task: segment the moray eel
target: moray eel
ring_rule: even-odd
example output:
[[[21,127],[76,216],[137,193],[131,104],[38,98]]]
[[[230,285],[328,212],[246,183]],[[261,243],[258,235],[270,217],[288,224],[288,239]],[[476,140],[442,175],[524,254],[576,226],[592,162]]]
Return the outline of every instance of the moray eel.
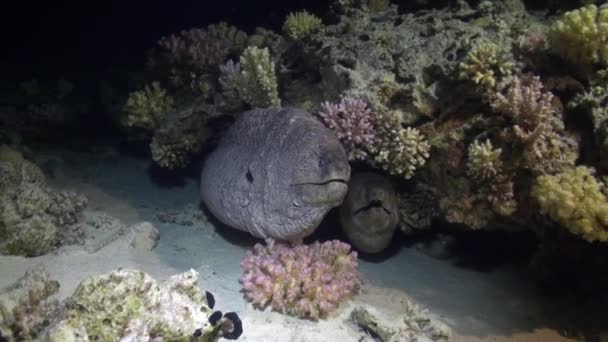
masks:
[[[340,218],[342,229],[354,247],[365,253],[378,253],[385,249],[390,243],[399,221],[398,198],[392,183],[385,177],[379,174],[365,172],[367,173],[356,173],[352,176],[349,186],[349,190],[343,204],[340,209]]]
[[[200,189],[203,202],[212,214],[224,224],[249,233],[256,237],[292,241],[298,240],[312,233],[329,210],[340,205],[347,193],[350,176],[350,167],[346,153],[336,135],[308,112],[295,108],[269,109],[253,109],[241,114],[220,140],[217,149],[212,152],[203,166]]]

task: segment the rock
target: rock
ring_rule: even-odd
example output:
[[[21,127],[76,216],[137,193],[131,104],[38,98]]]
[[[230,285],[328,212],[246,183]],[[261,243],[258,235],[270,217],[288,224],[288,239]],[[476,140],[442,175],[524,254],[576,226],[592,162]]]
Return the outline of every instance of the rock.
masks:
[[[229,129],[206,161],[201,176],[201,194],[204,203],[212,214],[225,224],[260,238],[272,238],[282,240],[298,240],[313,232],[330,209],[341,204],[347,191],[347,183],[350,177],[350,168],[346,153],[334,133],[306,111],[294,108],[277,109],[256,109],[242,113],[235,123]]]
[[[349,184],[349,190],[343,204],[340,209],[340,219],[343,230],[353,246],[363,252],[370,253],[376,253],[385,249],[390,243],[399,221],[398,198],[394,187],[390,180],[379,174],[366,172],[354,174]]]
[[[150,251],[155,247],[157,243],[160,238],[160,234],[157,228],[148,222],[141,222],[131,227],[132,234],[130,246],[139,251]]]
[[[42,265],[38,264],[27,271],[24,276],[11,285],[0,290],[0,341],[10,341],[35,340],[52,322],[60,317],[63,311],[63,304],[55,299],[49,298],[59,290],[60,285],[57,281],[51,280],[47,271]]]
[[[451,329],[443,322],[437,319],[425,309],[421,308],[416,304],[407,300],[407,309],[402,318],[389,320],[385,317],[376,316],[369,309],[362,307],[357,307],[350,313],[350,321],[355,324],[367,334],[384,342],[396,342],[407,341],[418,342],[449,341],[453,336]]]
[[[198,287],[198,273],[192,270],[171,277],[163,282],[158,282],[147,274],[138,270],[120,269],[107,274],[99,275],[88,278],[79,285],[68,302],[66,318],[51,326],[46,332],[45,341],[52,342],[79,341],[194,341],[209,342],[217,340],[218,336],[238,337],[242,331],[240,320],[236,314],[226,315],[212,324],[209,319],[213,312],[206,300],[206,293]]]

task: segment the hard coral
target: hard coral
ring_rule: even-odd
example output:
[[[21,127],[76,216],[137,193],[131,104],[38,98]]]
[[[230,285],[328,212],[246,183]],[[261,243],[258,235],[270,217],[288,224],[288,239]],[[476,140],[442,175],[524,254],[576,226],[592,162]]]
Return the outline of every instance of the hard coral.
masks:
[[[486,90],[494,88],[498,82],[503,78],[511,75],[515,65],[511,54],[500,46],[494,43],[485,41],[476,44],[459,65],[460,73],[459,78],[472,81],[482,89]]]
[[[243,285],[246,297],[259,307],[264,307],[271,305],[275,310],[301,317],[307,317],[317,319],[324,317],[336,308],[339,303],[356,294],[362,286],[357,269],[357,253],[351,250],[349,245],[336,240],[323,243],[316,242],[310,245],[297,244],[291,245],[268,239],[266,246],[259,244],[255,245],[253,251],[248,251],[244,259],[241,263],[244,273],[240,280]]]
[[[223,37],[215,37],[218,28],[214,28],[213,36],[204,29],[196,28],[182,31],[178,34],[174,34],[160,39],[156,50],[150,55],[148,63],[150,67],[164,71],[169,73],[169,78],[174,86],[183,89],[189,89],[193,90],[199,88],[198,81],[211,71],[215,70],[219,64],[223,63],[229,52],[229,47],[223,39]]]
[[[283,30],[288,37],[294,40],[299,40],[305,38],[318,31],[322,28],[322,23],[321,19],[314,15],[304,10],[294,13],[290,13],[287,17],[283,25]]]
[[[243,53],[240,58],[240,75],[238,85],[238,93],[242,100],[253,107],[279,107],[281,103],[278,94],[278,87],[275,72],[275,63],[271,60],[268,48],[258,48],[250,45]]]
[[[174,109],[174,100],[172,96],[168,94],[166,90],[162,88],[159,82],[154,82],[150,85],[146,86],[143,90],[132,92],[129,96],[124,108],[128,115],[126,124],[130,127],[134,126],[149,130],[153,130],[160,127],[165,120],[167,114]]]
[[[561,18],[556,21],[551,28],[549,35],[552,49],[562,57],[572,62],[584,64],[595,63],[608,64],[608,7],[604,6],[598,7],[594,5],[588,5],[575,10],[564,13]]]
[[[484,143],[480,143],[476,140],[469,146],[468,151],[467,174],[478,180],[489,180],[498,175],[501,171],[502,167],[501,154],[502,150],[500,148],[494,149],[490,140],[488,138]]]
[[[374,143],[374,128],[371,115],[371,110],[363,100],[355,98],[345,97],[338,104],[327,102],[322,103],[318,115],[328,127],[335,132],[347,151],[350,160],[362,160],[366,158]]]
[[[247,34],[243,31],[232,25],[230,25],[225,22],[220,22],[218,23],[209,25],[207,29],[209,36],[215,39],[221,40],[228,48],[231,53],[240,54],[244,49],[246,45],[247,38]]]
[[[408,179],[412,177],[417,168],[424,166],[429,156],[430,149],[430,145],[418,129],[410,127],[403,128],[396,118],[386,115],[377,115],[376,120],[376,137],[373,151],[375,155],[372,162],[392,175],[398,175]]]
[[[543,86],[538,77],[524,78],[514,77],[508,87],[506,94],[498,92],[491,104],[496,111],[508,117],[513,124],[508,133],[516,144],[520,144],[521,152],[519,157],[521,166],[532,171],[536,174],[553,173],[558,172],[565,168],[573,166],[578,156],[578,143],[565,132],[561,109],[554,100],[554,96],[549,92],[543,90]]]
[[[608,241],[608,200],[606,194],[606,184],[594,177],[594,169],[585,166],[581,166],[553,176],[549,175],[538,176],[530,194],[538,201],[542,212],[574,234],[580,236],[588,241]]]

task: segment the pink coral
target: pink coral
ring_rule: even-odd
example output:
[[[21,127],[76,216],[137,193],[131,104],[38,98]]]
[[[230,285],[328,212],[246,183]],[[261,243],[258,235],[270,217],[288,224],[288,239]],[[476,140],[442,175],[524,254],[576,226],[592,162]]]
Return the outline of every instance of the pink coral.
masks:
[[[321,103],[321,110],[318,115],[328,127],[334,131],[347,150],[350,160],[362,160],[366,158],[374,142],[374,127],[372,122],[371,111],[364,100],[356,98],[345,97],[338,104],[327,102]]]
[[[228,46],[221,40],[208,34],[207,30],[196,28],[188,30],[183,30],[178,34],[162,37],[157,44],[157,48],[152,51],[149,56],[148,65],[153,68],[159,69],[162,71],[169,71],[171,81],[174,86],[195,88],[202,87],[198,84],[206,80],[198,80],[206,73],[218,67],[227,58],[229,51]]]
[[[310,245],[280,243],[268,238],[265,246],[261,244],[256,244],[251,252],[249,250],[241,263],[244,273],[240,280],[243,285],[245,295],[254,305],[262,308],[271,305],[275,310],[305,318],[317,319],[325,316],[336,308],[339,303],[351,297],[359,291],[361,283],[357,269],[357,254],[348,244],[335,240],[322,243],[316,242]]]

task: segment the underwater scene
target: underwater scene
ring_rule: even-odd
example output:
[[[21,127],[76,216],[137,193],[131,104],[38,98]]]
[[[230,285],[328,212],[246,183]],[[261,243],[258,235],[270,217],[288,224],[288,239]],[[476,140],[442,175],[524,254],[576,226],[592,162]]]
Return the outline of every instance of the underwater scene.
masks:
[[[608,342],[608,2],[583,0],[423,0],[199,1],[145,2],[108,0],[101,2],[21,4],[4,11],[0,79],[0,341],[95,342],[251,341],[256,342],[424,342],[577,341]]]

